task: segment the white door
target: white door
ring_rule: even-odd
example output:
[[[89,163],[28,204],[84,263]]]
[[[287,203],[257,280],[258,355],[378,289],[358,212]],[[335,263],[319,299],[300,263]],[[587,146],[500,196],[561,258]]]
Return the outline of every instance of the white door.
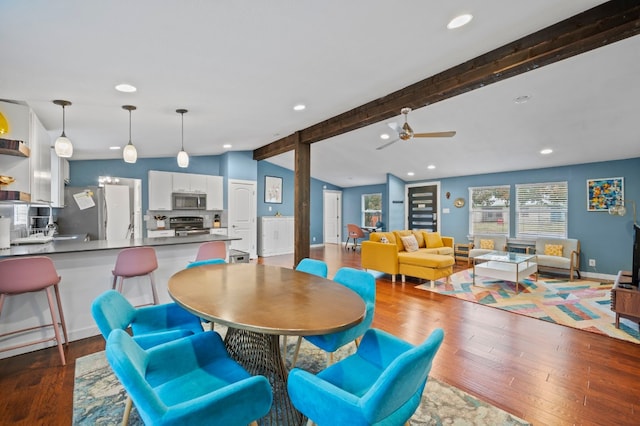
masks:
[[[249,253],[249,257],[253,259],[257,258],[257,228],[256,224],[257,210],[257,185],[255,181],[234,180],[230,178],[228,190],[228,225],[229,237],[240,238],[242,239],[231,241],[230,248]]]
[[[118,240],[128,238],[131,222],[129,186],[123,185],[105,185],[104,189],[105,199],[106,221],[106,240]]]
[[[342,239],[341,234],[342,227],[341,212],[342,209],[341,202],[342,191],[324,190],[323,193],[324,243],[340,244]]]

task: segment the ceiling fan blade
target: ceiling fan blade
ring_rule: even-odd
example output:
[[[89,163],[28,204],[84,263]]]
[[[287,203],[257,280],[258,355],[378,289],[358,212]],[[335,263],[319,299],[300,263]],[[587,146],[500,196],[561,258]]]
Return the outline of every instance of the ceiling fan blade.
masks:
[[[419,133],[414,133],[413,137],[452,137],[457,133],[454,131],[447,131],[443,132],[439,132]]]
[[[399,141],[401,139],[395,139],[380,146],[376,148],[376,150],[380,150],[389,146]]]

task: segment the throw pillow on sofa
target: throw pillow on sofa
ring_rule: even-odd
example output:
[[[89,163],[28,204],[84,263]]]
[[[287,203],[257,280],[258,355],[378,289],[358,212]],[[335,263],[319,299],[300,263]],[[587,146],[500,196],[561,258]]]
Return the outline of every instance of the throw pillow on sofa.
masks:
[[[562,257],[563,255],[563,245],[559,244],[558,245],[550,244],[545,244],[545,249],[544,253],[545,255]]]
[[[426,245],[422,231],[413,230],[412,232],[416,239],[418,243],[418,247],[420,248],[424,248],[427,246]]]
[[[405,236],[401,237],[404,247],[407,252],[413,252],[418,251],[418,242],[413,234],[408,236]]]
[[[444,247],[444,245],[440,235],[439,232],[423,232],[424,237],[425,239],[426,247],[429,248],[439,248]]]
[[[494,250],[494,241],[492,240],[481,239],[480,242],[480,248],[483,249]]]

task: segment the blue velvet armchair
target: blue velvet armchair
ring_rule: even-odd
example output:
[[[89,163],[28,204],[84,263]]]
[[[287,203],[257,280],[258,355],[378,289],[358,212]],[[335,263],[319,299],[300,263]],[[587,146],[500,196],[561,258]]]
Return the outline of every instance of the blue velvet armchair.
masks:
[[[298,264],[295,269],[298,271],[300,271],[326,278],[328,274],[328,267],[325,261],[317,260],[318,259],[303,258]]]
[[[336,363],[315,375],[303,370],[295,368],[290,372],[288,379],[288,391],[293,405],[313,422],[319,425],[401,425],[407,422],[419,406],[422,394],[435,356],[443,340],[444,334],[443,329],[436,329],[422,344],[415,346],[381,330],[371,329],[366,332],[356,353]]]
[[[123,330],[114,330],[109,336],[106,346],[106,357],[114,372],[133,401],[144,423],[155,426],[192,424],[246,425],[269,413],[272,401],[272,392],[268,380],[262,376],[252,376],[238,364],[230,358],[218,333],[214,331],[203,332],[144,350]]]
[[[362,322],[344,331],[324,335],[304,336],[307,341],[325,351],[329,353],[329,363],[332,363],[332,354],[341,347],[352,341],[358,343],[356,339],[362,336],[370,327],[373,321],[375,306],[376,285],[374,277],[365,271],[347,267],[343,267],[338,270],[333,280],[349,288],[354,291],[364,300],[366,308],[365,316]],[[292,366],[295,366],[302,338],[298,339],[293,359]]]

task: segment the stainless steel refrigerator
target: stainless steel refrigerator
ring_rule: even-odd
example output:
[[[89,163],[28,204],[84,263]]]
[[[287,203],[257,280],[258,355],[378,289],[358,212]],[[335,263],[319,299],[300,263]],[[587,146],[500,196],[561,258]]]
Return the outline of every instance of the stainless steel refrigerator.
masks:
[[[79,187],[65,187],[65,207],[57,212],[58,234],[87,234],[91,240],[103,239],[112,240],[130,238],[132,229],[132,218],[130,202],[130,188],[125,185],[106,185],[102,187],[95,186]]]

